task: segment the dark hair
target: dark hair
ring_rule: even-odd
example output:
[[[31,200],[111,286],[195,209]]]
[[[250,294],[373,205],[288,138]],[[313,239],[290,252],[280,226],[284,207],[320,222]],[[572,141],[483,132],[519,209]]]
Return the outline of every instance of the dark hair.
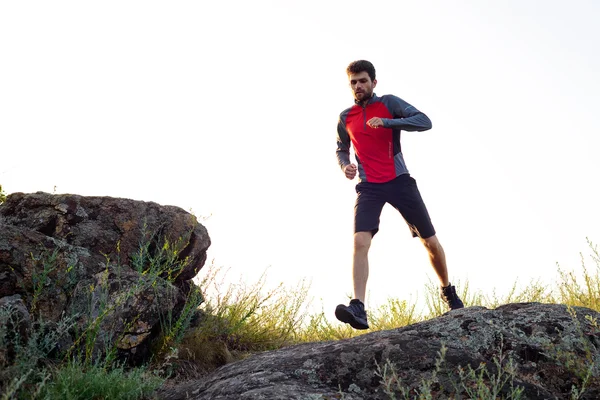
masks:
[[[359,73],[365,71],[367,72],[372,81],[374,81],[376,77],[376,73],[375,68],[371,62],[364,60],[357,60],[349,64],[346,70],[347,75]]]

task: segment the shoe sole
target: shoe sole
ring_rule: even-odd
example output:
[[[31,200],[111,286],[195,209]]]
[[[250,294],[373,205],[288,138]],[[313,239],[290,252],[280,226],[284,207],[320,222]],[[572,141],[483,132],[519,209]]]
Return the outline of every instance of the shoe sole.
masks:
[[[369,326],[365,324],[361,323],[355,319],[354,315],[349,312],[343,308],[336,308],[335,312],[336,318],[342,322],[350,324],[354,329],[364,330],[369,328]]]

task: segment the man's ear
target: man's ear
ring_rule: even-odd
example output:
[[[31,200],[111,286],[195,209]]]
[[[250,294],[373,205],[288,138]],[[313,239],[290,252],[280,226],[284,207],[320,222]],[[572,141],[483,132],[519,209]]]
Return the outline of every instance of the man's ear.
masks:
[[[373,80],[373,88],[375,88],[377,83],[377,79]]]

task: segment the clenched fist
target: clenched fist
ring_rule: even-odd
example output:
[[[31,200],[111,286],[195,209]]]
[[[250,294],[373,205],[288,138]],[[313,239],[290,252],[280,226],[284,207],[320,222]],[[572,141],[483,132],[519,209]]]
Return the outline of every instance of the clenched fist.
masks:
[[[357,170],[357,166],[354,164],[349,164],[345,166],[343,171],[346,177],[351,180],[356,176]]]
[[[366,124],[372,128],[376,128],[383,127],[384,124],[382,119],[378,117],[374,117],[368,120]]]

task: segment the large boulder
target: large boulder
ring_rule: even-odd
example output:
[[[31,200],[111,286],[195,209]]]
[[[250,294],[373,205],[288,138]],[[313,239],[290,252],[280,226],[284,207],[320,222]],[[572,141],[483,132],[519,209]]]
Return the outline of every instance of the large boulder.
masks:
[[[151,254],[159,250],[167,243],[178,252],[178,258],[185,264],[175,280],[182,281],[191,279],[199,272],[206,260],[206,251],[210,245],[210,239],[206,228],[197,221],[196,217],[180,208],[173,206],[162,206],[156,203],[109,197],[90,197],[68,194],[55,195],[42,192],[32,194],[14,193],[8,196],[5,203],[0,206],[0,221],[6,224],[30,229],[56,239],[60,239],[73,246],[86,248],[94,257],[101,255],[108,260],[117,260],[123,265],[132,265],[132,255],[139,253],[141,244],[148,243]]]
[[[505,305],[492,310],[481,307],[472,307],[449,312],[440,317],[393,330],[368,333],[352,339],[304,344],[259,354],[224,366],[203,379],[164,391],[159,395],[164,399],[185,399],[204,400],[235,399],[289,400],[312,399],[381,400],[395,398],[433,398],[438,399],[461,398],[495,398],[475,392],[485,385],[492,389],[495,381],[506,383],[496,385],[499,389],[498,398],[509,398],[510,391],[521,390],[523,399],[572,399],[572,387],[584,392],[579,399],[600,399],[600,330],[597,324],[600,313],[584,308],[574,308],[570,311],[566,306],[535,303]],[[420,392],[431,393],[431,397],[419,396]]]
[[[18,294],[32,318],[52,324],[70,318],[75,325],[73,336],[66,346],[86,345],[96,353],[115,347],[129,359],[142,361],[149,353],[153,340],[160,336],[164,327],[177,319],[187,300],[188,294],[197,289],[192,280],[205,263],[210,240],[206,228],[191,214],[178,207],[111,197],[88,197],[66,194],[58,195],[39,192],[32,194],[16,193],[9,195],[4,203],[0,205],[0,299]]]

